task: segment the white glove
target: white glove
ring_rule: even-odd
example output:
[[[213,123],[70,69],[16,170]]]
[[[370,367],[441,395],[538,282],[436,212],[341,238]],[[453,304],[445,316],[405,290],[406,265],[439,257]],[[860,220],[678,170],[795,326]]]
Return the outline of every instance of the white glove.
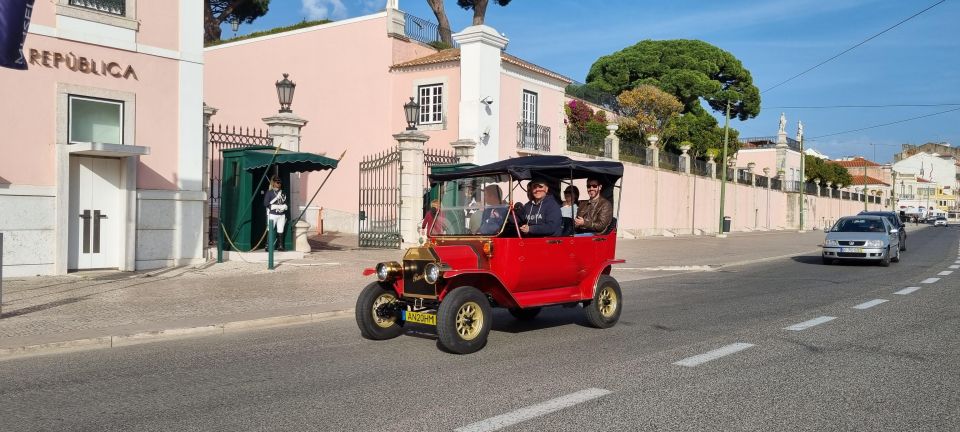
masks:
[[[278,210],[282,211],[286,211],[288,208],[289,207],[285,204],[280,204],[282,205],[278,205]]]
[[[275,204],[271,204],[270,207],[271,210],[274,211],[278,211],[280,206],[280,205]]]

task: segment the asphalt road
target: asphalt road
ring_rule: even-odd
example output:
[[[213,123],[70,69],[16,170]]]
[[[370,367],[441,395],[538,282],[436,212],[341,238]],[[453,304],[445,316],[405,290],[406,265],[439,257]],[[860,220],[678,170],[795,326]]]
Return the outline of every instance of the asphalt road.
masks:
[[[957,430],[960,420],[960,268],[960,230],[951,228],[911,231],[903,261],[886,268],[864,265],[821,265],[819,256],[804,256],[718,270],[624,283],[625,308],[619,325],[609,330],[588,328],[580,309],[549,308],[533,323],[517,323],[504,311],[497,311],[488,346],[474,355],[456,356],[438,350],[433,336],[416,334],[378,343],[361,339],[352,319],[239,334],[0,362],[0,429],[15,431],[44,430],[366,430],[532,430]]]

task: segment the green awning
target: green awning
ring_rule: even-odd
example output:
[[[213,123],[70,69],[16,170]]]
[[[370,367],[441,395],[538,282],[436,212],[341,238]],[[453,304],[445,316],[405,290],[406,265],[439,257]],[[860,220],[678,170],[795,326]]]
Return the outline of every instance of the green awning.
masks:
[[[272,163],[280,167],[287,172],[299,172],[318,171],[337,168],[338,161],[327,157],[311,153],[301,152],[294,152],[286,150],[281,150],[277,152],[273,149],[264,149],[248,149],[243,151],[243,156],[245,160],[245,169],[250,171],[267,167]]]

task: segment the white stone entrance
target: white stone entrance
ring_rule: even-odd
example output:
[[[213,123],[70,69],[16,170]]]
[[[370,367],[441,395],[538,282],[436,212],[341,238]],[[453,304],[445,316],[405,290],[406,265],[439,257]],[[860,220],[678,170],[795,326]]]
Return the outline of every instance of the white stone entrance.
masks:
[[[69,173],[70,179],[68,227],[69,239],[68,270],[107,269],[123,268],[120,261],[121,240],[124,236],[122,231],[125,227],[125,212],[121,212],[122,206],[121,159],[94,157],[70,157]]]

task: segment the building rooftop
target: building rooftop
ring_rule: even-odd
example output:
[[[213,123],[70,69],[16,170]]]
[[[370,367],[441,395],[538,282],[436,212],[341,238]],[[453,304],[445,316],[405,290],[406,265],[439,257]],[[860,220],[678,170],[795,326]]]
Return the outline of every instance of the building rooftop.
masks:
[[[851,182],[850,186],[866,185],[870,186],[874,185],[878,185],[889,186],[889,184],[878,179],[868,176],[858,175],[854,175]]]
[[[460,49],[456,48],[449,48],[423,57],[396,64],[390,67],[390,71],[399,70],[420,66],[450,62],[459,62],[461,56]],[[573,82],[573,80],[565,76],[506,53],[502,51],[501,56],[502,61],[564,82],[568,84]]]
[[[863,167],[879,167],[883,165],[867,160],[862,157],[855,157],[853,158],[848,158],[832,161],[835,163],[846,168]]]

